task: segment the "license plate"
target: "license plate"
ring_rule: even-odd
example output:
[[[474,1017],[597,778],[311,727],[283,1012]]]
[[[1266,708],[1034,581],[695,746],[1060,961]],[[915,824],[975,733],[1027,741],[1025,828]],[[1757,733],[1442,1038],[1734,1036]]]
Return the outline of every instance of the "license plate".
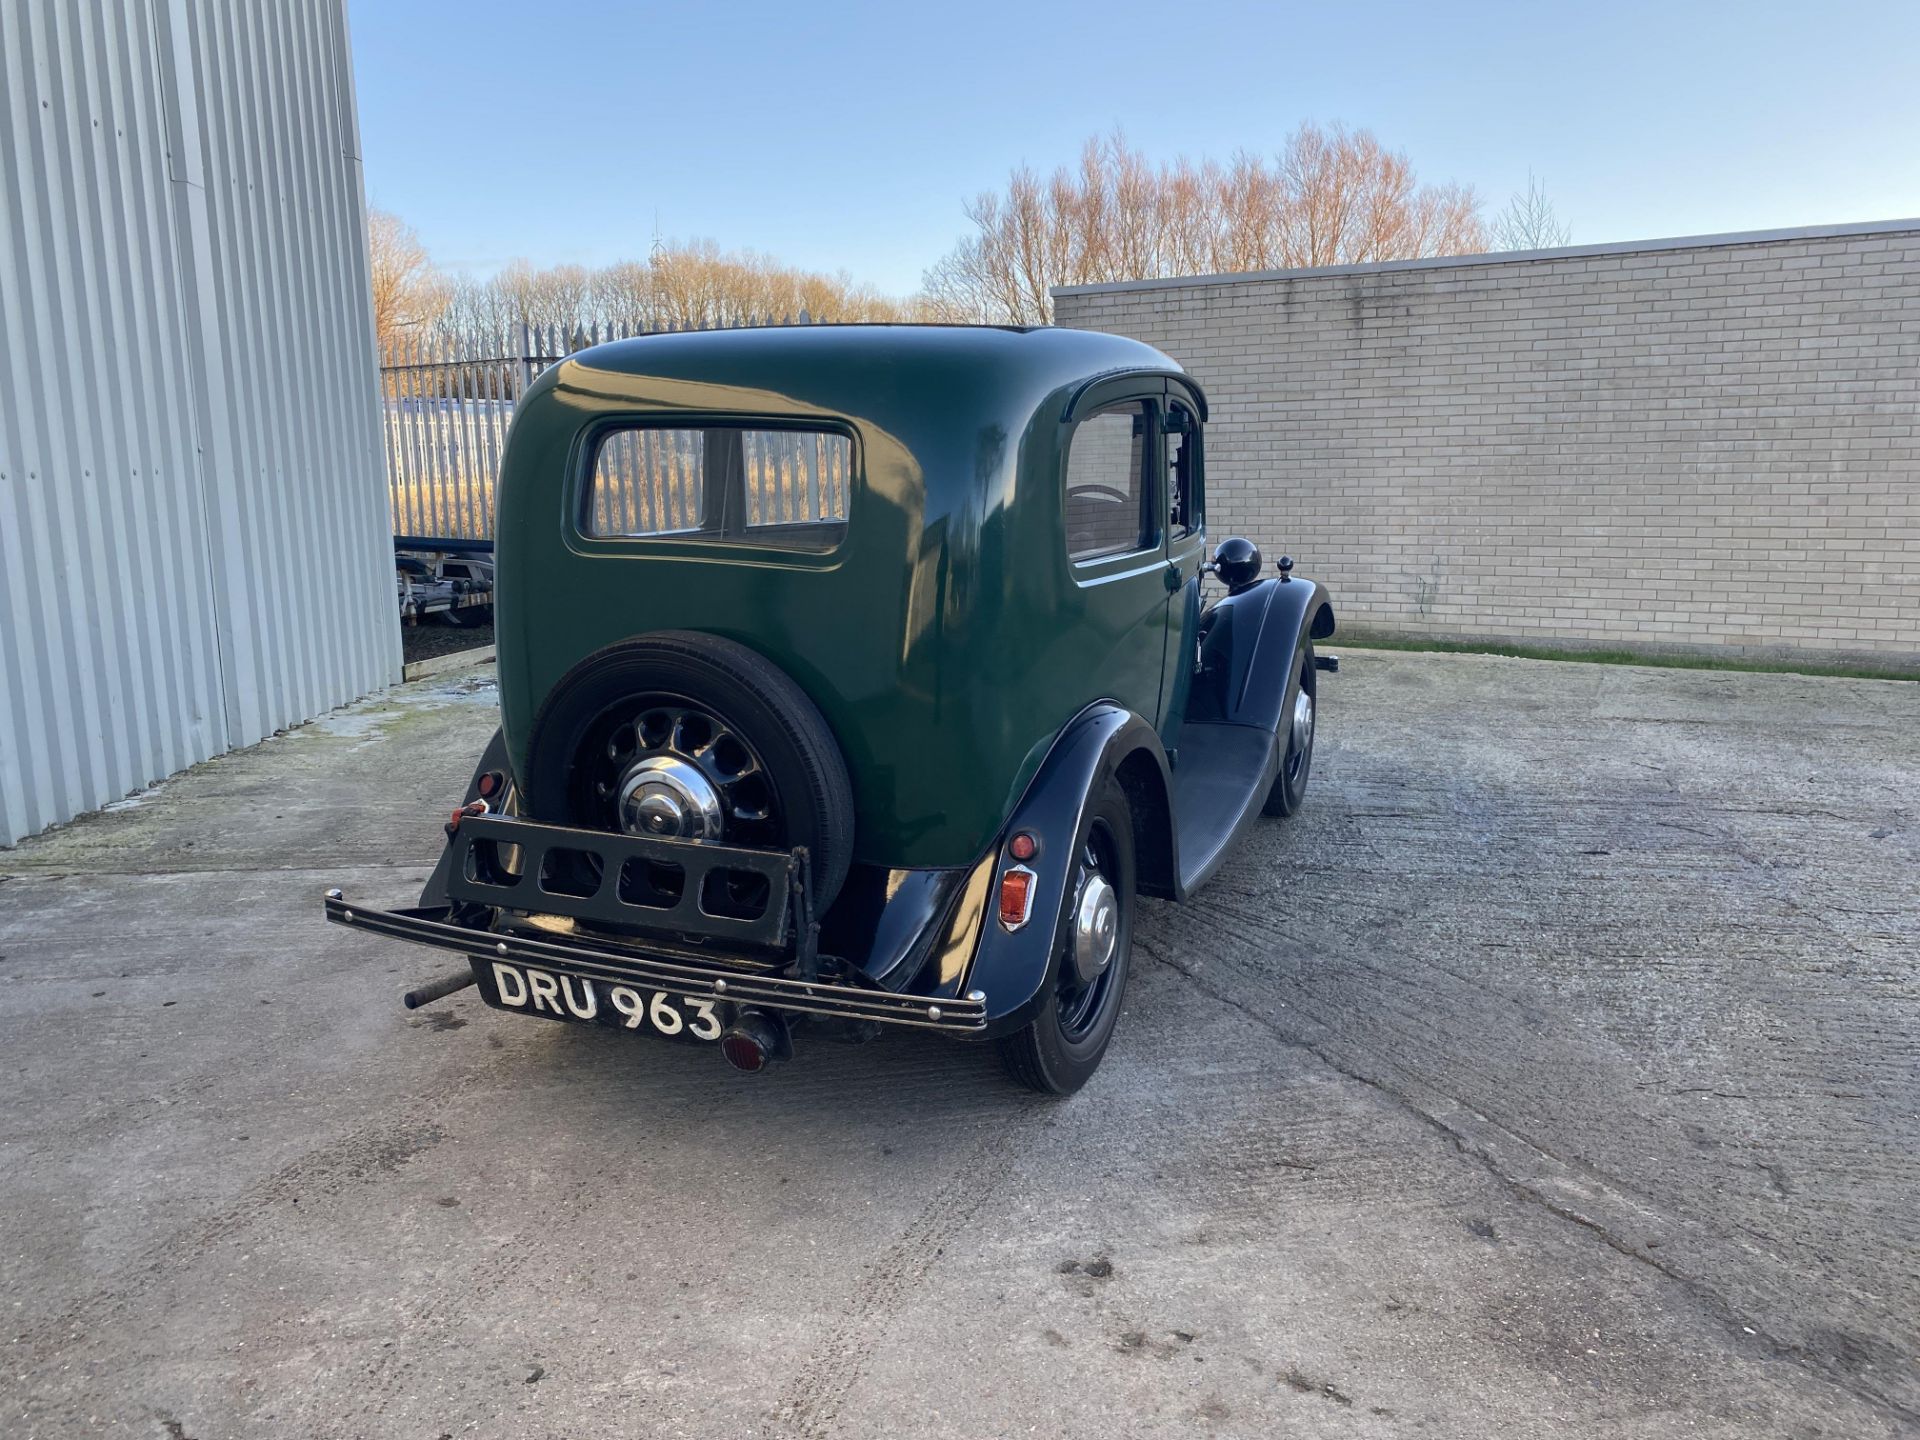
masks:
[[[576,1023],[598,1024],[698,1042],[717,1042],[730,1016],[724,1003],[700,998],[679,997],[657,990],[503,962],[474,962],[482,992],[495,1007]]]

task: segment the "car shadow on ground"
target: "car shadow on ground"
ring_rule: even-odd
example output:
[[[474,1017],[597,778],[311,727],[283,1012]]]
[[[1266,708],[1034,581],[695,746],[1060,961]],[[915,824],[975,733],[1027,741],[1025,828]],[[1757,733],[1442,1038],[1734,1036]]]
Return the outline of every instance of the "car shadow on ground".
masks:
[[[500,1083],[511,1086],[563,1086],[592,1111],[620,1112],[640,1105],[656,1116],[672,1111],[702,1115],[769,1107],[790,1122],[795,1111],[829,1115],[844,1112],[841,1102],[857,1101],[860,1115],[935,1123],[943,1116],[1013,1108],[1036,1099],[1003,1073],[992,1045],[898,1031],[858,1044],[810,1029],[795,1035],[795,1057],[754,1076],[735,1071],[719,1056],[718,1047],[633,1035],[613,1028],[540,1021],[488,1011],[476,999],[467,1003],[495,1050]]]

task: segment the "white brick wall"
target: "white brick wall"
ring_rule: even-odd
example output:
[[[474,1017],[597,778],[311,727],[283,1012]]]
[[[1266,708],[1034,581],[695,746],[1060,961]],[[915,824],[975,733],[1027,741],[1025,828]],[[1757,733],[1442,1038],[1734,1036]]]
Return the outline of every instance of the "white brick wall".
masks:
[[[1057,323],[1134,335],[1176,356],[1208,389],[1208,533],[1243,533],[1330,584],[1342,620],[1385,631],[1479,638],[1869,655],[1920,666],[1920,221],[1906,226],[1550,253],[1538,258],[1473,260],[1066,290],[1056,296]]]

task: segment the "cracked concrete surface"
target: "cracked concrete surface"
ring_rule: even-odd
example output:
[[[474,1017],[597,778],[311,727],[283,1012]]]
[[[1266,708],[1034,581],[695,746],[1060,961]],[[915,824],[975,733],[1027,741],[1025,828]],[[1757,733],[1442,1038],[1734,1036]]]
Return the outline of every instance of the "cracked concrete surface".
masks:
[[[8,1320],[0,1425],[21,1436],[1068,1435],[1883,1436],[1920,1429],[1920,982],[1920,686],[1351,651],[1323,692],[1324,730],[1307,811],[1264,828],[1190,907],[1144,904],[1134,985],[1112,1056],[1084,1095],[1052,1105],[1007,1088],[984,1053],[913,1035],[854,1049],[822,1044],[758,1083],[693,1050],[489,1013],[470,992],[409,1016],[396,997],[442,962],[319,923],[318,892],[336,882],[371,903],[408,903],[434,857],[439,827],[493,721],[484,676],[417,684],[196,771],[0,857],[0,1285]]]

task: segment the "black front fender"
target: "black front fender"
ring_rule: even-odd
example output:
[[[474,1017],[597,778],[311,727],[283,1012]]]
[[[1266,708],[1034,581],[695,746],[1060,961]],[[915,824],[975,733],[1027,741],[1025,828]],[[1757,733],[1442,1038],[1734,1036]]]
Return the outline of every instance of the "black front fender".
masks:
[[[1299,682],[1300,666],[1293,662],[1308,642],[1334,634],[1334,612],[1326,588],[1301,577],[1283,581],[1269,577],[1218,601],[1201,617],[1200,668],[1189,696],[1187,718],[1193,722],[1242,724],[1275,733],[1288,712]]]
[[[1089,707],[1064,727],[1001,833],[981,935],[965,989],[984,992],[989,1033],[1006,1034],[1026,1024],[1042,1003],[1064,911],[1075,846],[1095,791],[1109,779],[1123,787],[1135,812],[1136,851],[1143,878],[1160,859],[1151,847],[1159,843],[1167,865],[1173,863],[1166,797],[1172,792],[1165,750],[1150,723],[1120,705],[1102,701]],[[1036,875],[1029,921],[1018,930],[1007,930],[998,917],[998,898],[1005,870],[1019,863],[1005,852],[1005,839],[1024,830],[1039,839],[1040,850],[1024,864]]]

